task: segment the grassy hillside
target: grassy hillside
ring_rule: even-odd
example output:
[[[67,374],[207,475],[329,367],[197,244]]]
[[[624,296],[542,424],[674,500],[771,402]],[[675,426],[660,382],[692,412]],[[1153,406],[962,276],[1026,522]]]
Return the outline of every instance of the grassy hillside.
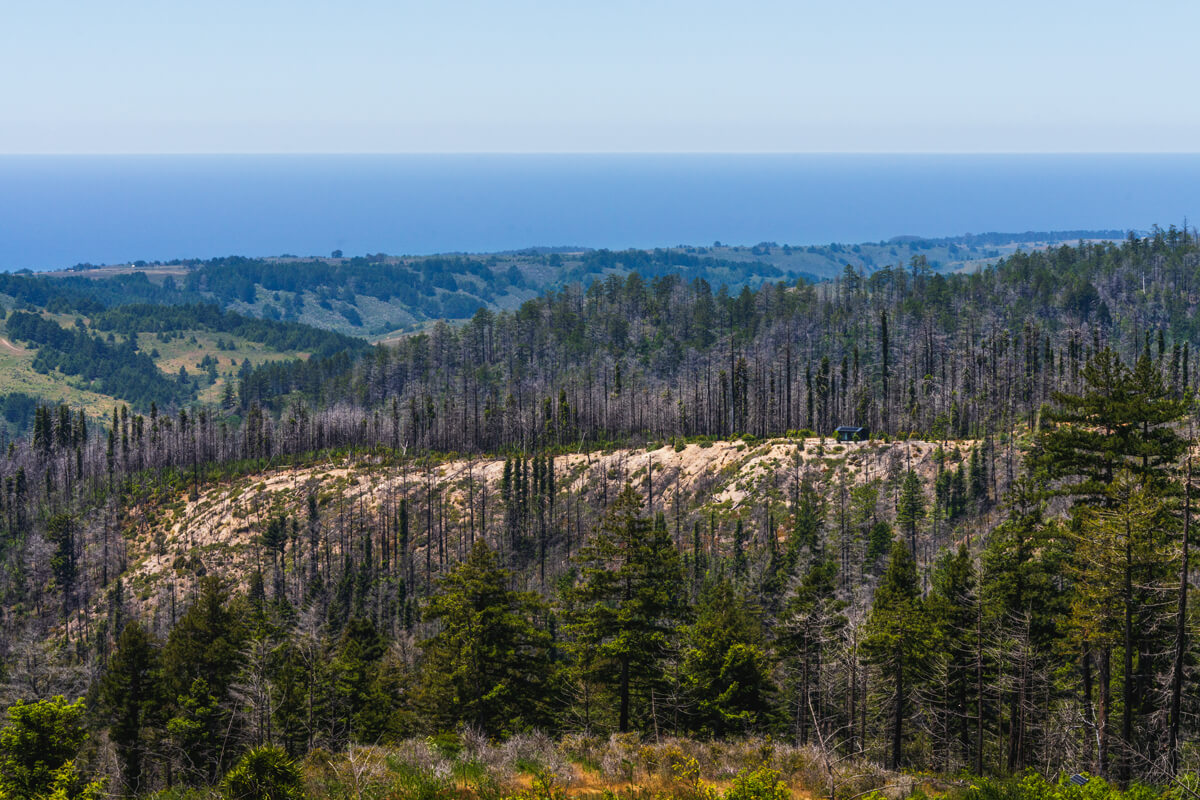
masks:
[[[681,248],[686,252],[702,253],[731,261],[763,261],[787,272],[808,273],[824,279],[839,277],[847,264],[867,273],[888,265],[906,265],[915,257],[924,258],[932,269],[942,272],[974,271],[1021,250],[1030,251],[1065,243],[1074,245],[1078,240],[1099,241],[1120,241],[1126,232],[1115,230],[1077,230],[1073,231],[1030,231],[1022,233],[986,233],[931,239],[915,236],[899,236],[885,241],[850,244],[832,243],[828,245],[796,246],[767,242],[752,246],[723,245],[706,248]]]
[[[166,325],[148,315],[127,320],[107,318],[102,314],[94,318],[42,311],[32,315],[68,332],[86,331],[85,337],[104,342],[117,352],[136,341],[136,351],[146,356],[157,369],[163,388],[150,396],[130,395],[102,368],[96,377],[67,366],[51,367],[38,352],[57,350],[49,342],[30,339],[28,312],[13,313],[0,322],[0,398],[15,395],[33,398],[42,403],[66,404],[94,419],[109,418],[114,407],[126,402],[143,411],[152,401],[167,409],[180,401],[216,406],[228,401],[230,390],[236,395],[239,373],[247,363],[253,368],[272,361],[308,359],[310,350],[284,346],[277,341],[264,342],[254,331],[218,330],[197,320],[175,320]],[[21,431],[28,422],[28,413],[13,413],[5,421],[12,431]],[[57,349],[72,350],[74,341]],[[15,331],[11,329],[19,322],[24,323]]]
[[[666,274],[702,279],[714,287],[756,287],[767,281],[817,281],[841,276],[847,264],[868,273],[886,265],[903,266],[922,258],[934,271],[973,271],[1020,250],[1042,249],[1054,243],[1123,238],[1120,230],[968,235],[942,239],[899,237],[884,242],[791,247],[768,241],[754,246],[682,246],[645,251],[538,249],[504,253],[406,257],[378,254],[351,258],[315,257],[229,258],[209,260],[78,268],[44,275],[56,279],[64,292],[93,293],[106,305],[122,302],[211,302],[248,315],[302,323],[375,340],[415,330],[437,319],[469,319],[479,308],[512,309],[542,292],[636,270],[649,280]]]

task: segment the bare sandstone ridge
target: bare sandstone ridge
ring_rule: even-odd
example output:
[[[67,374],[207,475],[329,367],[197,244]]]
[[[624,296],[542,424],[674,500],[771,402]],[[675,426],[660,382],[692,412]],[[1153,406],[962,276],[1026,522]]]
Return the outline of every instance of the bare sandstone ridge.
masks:
[[[309,522],[309,495],[317,497],[319,529],[335,555],[345,543],[358,541],[366,530],[393,536],[401,499],[409,500],[413,560],[424,564],[430,522],[438,538],[432,558],[434,564],[456,562],[479,535],[499,545],[506,518],[501,490],[506,460],[493,457],[383,464],[379,458],[363,456],[269,471],[205,488],[191,501],[182,492],[173,504],[138,510],[126,530],[127,560],[126,584],[146,607],[165,608],[168,593],[185,598],[202,575],[238,576],[244,585],[256,567],[266,571],[270,562],[258,539],[273,516],[286,515],[292,534],[284,561],[294,569],[295,550],[305,553]],[[674,525],[682,516],[689,527],[696,513],[729,521],[774,506],[778,539],[786,535],[786,507],[800,483],[809,480],[831,500],[840,488],[897,475],[911,466],[930,484],[937,471],[936,451],[944,447],[944,469],[953,469],[969,455],[974,442],[935,443],[927,441],[842,443],[811,438],[769,440],[751,443],[739,440],[554,456],[555,499],[545,504],[549,522],[568,542],[556,556],[559,568],[626,481],[634,485],[653,512],[663,512]]]

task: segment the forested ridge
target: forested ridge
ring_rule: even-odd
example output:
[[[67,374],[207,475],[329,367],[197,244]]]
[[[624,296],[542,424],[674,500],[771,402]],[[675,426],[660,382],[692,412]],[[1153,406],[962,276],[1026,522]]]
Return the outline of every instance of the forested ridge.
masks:
[[[1173,389],[1181,390],[1194,373],[1196,240],[1172,229],[1152,239],[1061,248],[1013,256],[995,268],[972,274],[935,274],[923,259],[864,275],[850,267],[832,284],[774,283],[733,293],[671,274],[648,281],[637,272],[545,294],[510,312],[479,311],[465,326],[440,325],[375,352],[325,388],[320,362],[267,365],[246,378],[242,400],[282,407],[299,395],[323,405],[350,396],[359,406],[378,407],[397,400],[418,442],[441,450],[525,446],[552,438],[559,445],[576,439],[575,425],[587,438],[678,435],[776,434],[803,427],[827,432],[839,424],[863,424],[877,431],[974,436],[1027,422],[1055,388],[1079,388],[1083,364],[1104,345],[1132,361],[1148,342]]]
[[[862,271],[872,271],[886,264],[903,264],[920,255],[937,271],[972,270],[1021,248],[1039,248],[1067,241],[1122,238],[1122,231],[1030,231],[1023,233],[991,233],[932,239],[907,235],[880,242],[795,246],[764,241],[754,245],[679,246],[649,250],[593,250],[586,248],[536,248],[502,253],[401,256],[383,254],[256,258],[236,256],[98,267],[87,263],[49,275],[23,274],[0,276],[0,295],[51,311],[88,314],[99,309],[134,303],[215,303],[226,309],[266,318],[307,323],[362,337],[411,331],[438,319],[467,319],[480,308],[507,310],[544,291],[637,270],[646,279],[671,274],[737,287],[777,280],[813,282],[838,275],[847,263]]]
[[[507,254],[397,257],[380,254],[342,258],[251,258],[235,256],[205,260],[180,260],[154,265],[139,262],[128,269],[110,270],[83,265],[75,270],[44,275],[7,275],[0,279],[0,293],[12,296],[16,302],[59,312],[93,313],[104,308],[141,303],[170,304],[215,303],[224,309],[286,322],[303,322],[362,336],[412,329],[433,319],[468,319],[477,309],[511,307],[542,290],[618,272],[639,271],[647,276],[690,273],[733,285],[755,285],[776,278],[816,280],[814,275],[798,270],[782,270],[765,260],[717,257],[674,249],[560,252],[523,251]]]
[[[848,266],[837,281],[768,283],[734,292],[673,273],[616,275],[542,294],[509,311],[480,310],[459,326],[442,323],[389,344],[243,370],[234,402],[222,407],[117,408],[103,426],[66,407],[38,409],[31,437],[13,443],[1,463],[3,703],[13,704],[0,746],[0,790],[19,798],[93,792],[84,779],[107,778],[109,791],[141,795],[170,786],[210,786],[272,754],[311,761],[358,744],[404,747],[426,735],[447,753],[545,732],[565,742],[635,733],[646,743],[774,736],[812,766],[814,789],[846,797],[892,780],[847,791],[865,763],[950,775],[1093,774],[1122,787],[1142,783],[1190,797],[1197,764],[1196,604],[1189,583],[1200,247],[1193,232],[1172,228],[1141,238],[1020,253],[978,273],[938,274],[921,258],[868,273]],[[38,726],[61,746],[41,771],[13,767],[11,740]],[[234,560],[194,527],[202,512],[220,519],[246,549]],[[708,482],[670,460],[719,449]],[[95,329],[120,332],[149,309],[96,315]],[[831,435],[842,423],[868,427],[872,441],[837,444]],[[151,566],[182,592],[156,595],[141,581]],[[57,333],[23,316],[31,337],[91,336],[83,331]],[[215,310],[162,310],[164,327],[180,312],[221,324]],[[762,747],[763,759],[782,769],[780,751]]]

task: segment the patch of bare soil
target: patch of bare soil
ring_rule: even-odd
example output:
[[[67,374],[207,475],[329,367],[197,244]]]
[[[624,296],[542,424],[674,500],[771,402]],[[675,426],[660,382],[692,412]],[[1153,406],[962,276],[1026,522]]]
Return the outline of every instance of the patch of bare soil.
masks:
[[[239,575],[244,582],[255,568],[270,569],[257,539],[273,515],[284,514],[296,521],[299,541],[306,540],[308,497],[315,494],[320,508],[320,526],[334,546],[344,540],[338,532],[362,526],[394,525],[401,497],[414,503],[413,538],[424,536],[426,497],[442,498],[438,522],[453,540],[449,547],[461,549],[465,530],[497,532],[503,528],[505,510],[500,497],[506,461],[490,457],[382,467],[375,461],[337,461],[271,471],[205,489],[192,501],[182,492],[173,504],[131,514],[142,522],[126,531],[130,566],[126,581],[148,606],[166,601],[165,590],[183,597],[201,574]],[[582,514],[589,520],[629,482],[639,491],[651,511],[672,516],[677,509],[739,515],[761,507],[765,501],[785,502],[801,482],[813,481],[822,492],[897,475],[911,466],[930,484],[936,473],[936,443],[923,441],[834,443],[830,440],[775,439],[748,443],[741,440],[561,455],[554,458],[556,488],[555,511],[564,527]],[[973,442],[958,442],[948,446],[947,469],[969,456]]]

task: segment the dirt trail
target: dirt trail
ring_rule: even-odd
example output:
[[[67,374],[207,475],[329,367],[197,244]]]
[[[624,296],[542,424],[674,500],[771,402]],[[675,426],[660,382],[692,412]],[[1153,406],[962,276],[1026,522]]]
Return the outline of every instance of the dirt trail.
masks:
[[[0,347],[16,355],[23,355],[26,351],[22,348],[18,347],[6,338],[0,336]]]

